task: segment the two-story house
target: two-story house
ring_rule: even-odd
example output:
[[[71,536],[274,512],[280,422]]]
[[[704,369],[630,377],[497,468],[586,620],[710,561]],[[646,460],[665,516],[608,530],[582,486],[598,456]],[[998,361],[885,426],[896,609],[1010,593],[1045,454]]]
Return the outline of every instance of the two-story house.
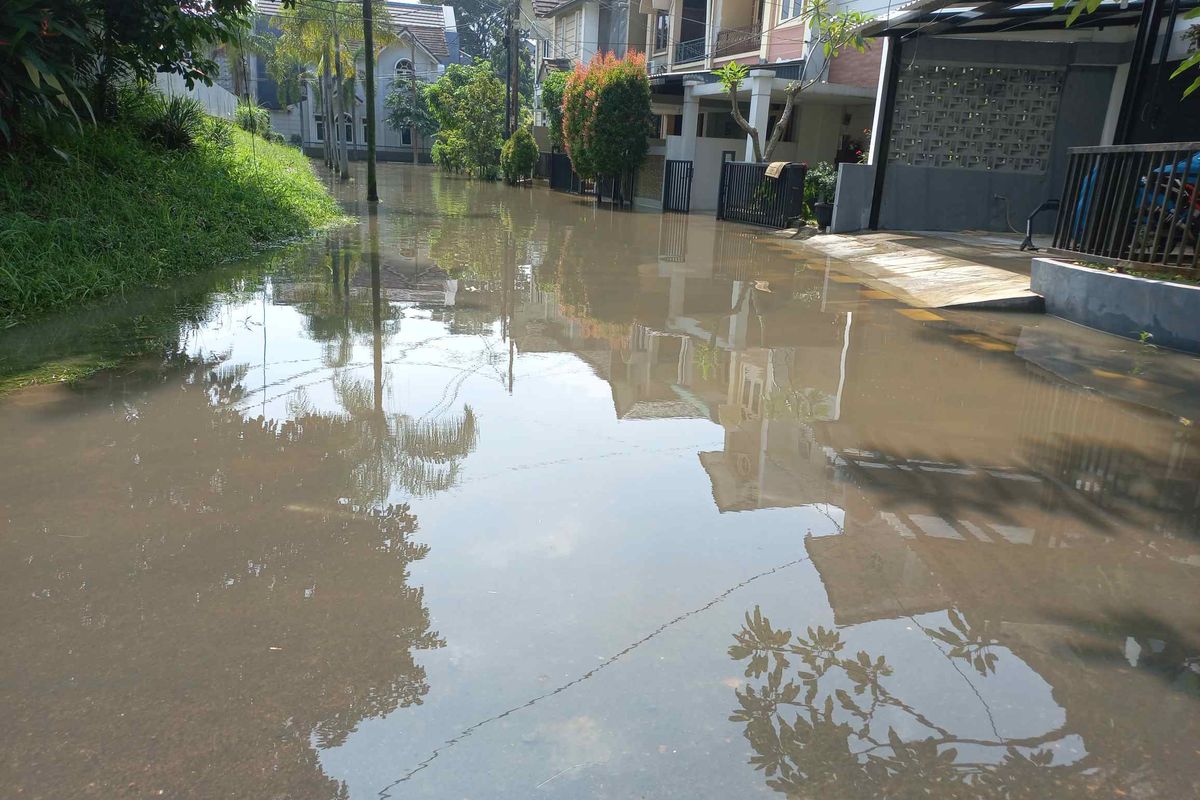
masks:
[[[535,91],[535,126],[546,125],[546,118],[540,102],[540,81],[552,70],[571,70],[576,63],[588,63],[597,53],[610,52],[622,57],[629,51],[646,52],[646,14],[638,5],[637,0],[532,0],[533,19],[526,22],[537,49],[537,87]]]
[[[825,63],[822,48],[804,22],[804,0],[639,0],[639,10],[647,14],[646,36],[654,104],[666,148],[650,157],[685,160],[693,162],[692,210],[715,210],[722,161],[753,159],[753,146],[731,117],[729,95],[712,70],[733,60],[751,67],[750,78],[744,83],[738,96],[746,119],[766,137],[783,109],[786,88],[793,80],[820,77],[821,82],[799,95],[788,130],[771,160],[816,162],[853,159],[868,143],[881,59],[877,47],[862,53],[850,50]],[[873,0],[836,0],[832,11],[875,8]]]
[[[407,161],[413,157],[413,141],[409,130],[396,130],[385,122],[385,99],[394,87],[402,91],[415,83],[437,80],[448,65],[461,61],[454,9],[450,6],[387,0],[387,8],[394,35],[379,52],[376,61],[376,138],[378,159]],[[314,155],[319,153],[334,121],[326,120],[311,85],[302,86],[298,97],[286,97],[268,71],[265,56],[246,51],[240,64],[231,64],[230,53],[218,54],[222,65],[220,83],[239,96],[248,95],[269,111],[272,128]],[[352,159],[365,157],[366,127],[365,93],[362,84],[364,65],[361,55],[357,61],[354,98],[350,108],[339,122]],[[282,0],[256,0],[255,30],[261,35],[278,35]],[[432,144],[418,136],[416,151],[418,160],[427,160]],[[353,41],[347,45],[356,50],[362,45]]]

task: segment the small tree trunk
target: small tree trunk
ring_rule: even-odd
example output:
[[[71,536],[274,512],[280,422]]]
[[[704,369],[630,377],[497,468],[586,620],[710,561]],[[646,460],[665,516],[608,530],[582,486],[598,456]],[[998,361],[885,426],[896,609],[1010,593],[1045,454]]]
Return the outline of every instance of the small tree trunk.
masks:
[[[348,159],[348,141],[342,129],[346,112],[345,87],[342,72],[340,55],[341,54],[339,33],[335,25],[334,36],[335,66],[335,77],[337,84],[337,122],[339,134],[338,164],[339,176],[341,180],[348,180],[349,176]]]
[[[323,151],[326,168],[333,169],[333,145],[334,127],[332,113],[332,82],[330,76],[330,50],[326,47],[323,67],[321,76],[322,92],[322,115],[324,119]]]
[[[742,114],[738,105],[737,94],[741,84],[732,85],[729,91],[731,102],[731,109],[732,115],[738,125],[751,139],[756,163],[764,160],[760,140],[760,135],[757,129],[749,124]]]

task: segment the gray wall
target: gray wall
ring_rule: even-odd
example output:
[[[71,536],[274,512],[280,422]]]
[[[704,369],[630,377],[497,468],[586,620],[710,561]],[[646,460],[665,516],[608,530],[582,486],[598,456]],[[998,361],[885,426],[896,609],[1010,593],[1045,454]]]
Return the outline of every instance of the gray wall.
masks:
[[[838,168],[838,177],[831,230],[832,234],[866,229],[869,222],[870,206],[874,183],[875,167],[864,164],[841,163]]]
[[[889,163],[886,168],[879,223],[881,228],[916,230],[1008,230],[1004,202],[996,199],[996,194],[1007,198],[1012,226],[1023,231],[1025,217],[1046,199],[1059,196],[1065,173],[1068,147],[1099,144],[1116,65],[1126,57],[1127,45],[1042,43],[934,38],[902,43],[901,63],[914,64],[914,54],[923,62],[957,63],[983,66],[1066,67],[1049,168],[1045,173],[979,169],[916,166]],[[1052,213],[1040,217],[1034,231],[1049,232],[1053,226]]]

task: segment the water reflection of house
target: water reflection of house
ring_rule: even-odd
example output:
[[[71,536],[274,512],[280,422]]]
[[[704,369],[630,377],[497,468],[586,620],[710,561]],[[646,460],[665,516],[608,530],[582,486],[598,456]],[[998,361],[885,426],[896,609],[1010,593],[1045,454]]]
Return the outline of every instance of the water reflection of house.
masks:
[[[435,265],[420,264],[415,260],[385,259],[380,267],[380,278],[381,296],[387,301],[454,307],[459,286],[459,281],[450,277],[446,271]],[[371,289],[373,284],[372,272],[367,269],[361,269],[354,273],[352,284],[361,289]]]

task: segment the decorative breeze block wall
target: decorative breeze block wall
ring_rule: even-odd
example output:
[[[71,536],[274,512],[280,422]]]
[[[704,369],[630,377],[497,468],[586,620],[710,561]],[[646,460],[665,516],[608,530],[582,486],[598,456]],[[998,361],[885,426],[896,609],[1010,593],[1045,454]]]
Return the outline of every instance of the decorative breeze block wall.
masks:
[[[916,166],[996,170],[1026,173],[1043,173],[1047,171],[1065,72],[1057,69],[926,63],[915,63],[899,75],[888,162]]]

